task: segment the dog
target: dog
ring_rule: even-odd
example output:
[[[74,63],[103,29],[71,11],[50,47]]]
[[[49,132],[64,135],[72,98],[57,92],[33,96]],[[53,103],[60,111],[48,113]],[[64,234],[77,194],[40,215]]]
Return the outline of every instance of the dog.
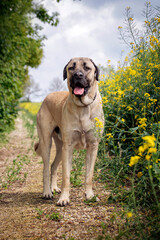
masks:
[[[44,165],[43,172],[43,197],[50,200],[53,196],[53,191],[61,192],[61,194],[57,205],[64,206],[69,204],[70,176],[73,149],[86,149],[86,162],[85,185],[85,189],[86,199],[91,199],[94,195],[92,187],[92,180],[95,162],[97,154],[99,141],[103,131],[104,118],[101,97],[98,88],[99,69],[91,59],[87,58],[72,58],[64,68],[63,75],[64,81],[67,77],[67,83],[69,91],[54,92],[50,94],[45,98],[37,115],[37,127],[39,142],[35,144],[35,151],[42,157]],[[51,167],[51,186],[50,184],[49,167],[50,153],[52,142],[52,138],[54,139],[56,150],[56,155]],[[60,190],[57,185],[57,169],[61,160],[62,162],[62,185]],[[102,123],[100,128],[97,130],[95,118]]]

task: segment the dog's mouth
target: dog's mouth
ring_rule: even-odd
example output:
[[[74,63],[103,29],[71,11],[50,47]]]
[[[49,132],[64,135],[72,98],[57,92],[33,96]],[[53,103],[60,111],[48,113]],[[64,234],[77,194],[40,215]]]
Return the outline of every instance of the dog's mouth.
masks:
[[[74,88],[73,91],[74,95],[79,95],[80,96],[84,94],[85,89],[82,87],[78,87],[78,86]]]
[[[72,92],[75,96],[79,97],[84,96],[88,93],[89,86],[84,86],[80,83],[78,83],[73,87],[72,88]]]

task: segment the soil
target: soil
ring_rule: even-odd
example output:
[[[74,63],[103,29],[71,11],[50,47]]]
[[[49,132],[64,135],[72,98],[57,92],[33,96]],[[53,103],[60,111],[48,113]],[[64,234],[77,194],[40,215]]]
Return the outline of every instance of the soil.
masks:
[[[95,179],[93,183],[95,193],[98,195],[99,201],[88,204],[85,201],[84,190],[84,186],[80,187],[73,187],[71,184],[70,201],[70,205],[63,207],[57,206],[56,203],[59,197],[59,194],[55,194],[53,200],[44,200],[42,197],[42,174],[43,166],[41,158],[36,155],[33,150],[33,142],[28,136],[27,132],[20,117],[16,121],[16,126],[14,131],[9,136],[9,142],[0,149],[0,171],[1,179],[7,181],[7,169],[13,165],[13,160],[18,158],[21,159],[24,155],[31,163],[24,164],[19,174],[19,178],[6,187],[1,188],[0,199],[0,239],[17,239],[33,239],[31,240],[44,239],[46,240],[51,239],[78,239],[98,239],[98,236],[102,235],[102,222],[108,225],[106,231],[110,236],[115,236],[117,227],[110,222],[110,217],[114,214],[115,206],[107,204],[107,199],[109,194],[102,183],[100,183]],[[59,167],[58,177],[59,181],[58,185],[61,186],[61,167]],[[52,150],[51,158],[54,159],[55,149],[53,145]],[[25,174],[27,177],[23,178]]]

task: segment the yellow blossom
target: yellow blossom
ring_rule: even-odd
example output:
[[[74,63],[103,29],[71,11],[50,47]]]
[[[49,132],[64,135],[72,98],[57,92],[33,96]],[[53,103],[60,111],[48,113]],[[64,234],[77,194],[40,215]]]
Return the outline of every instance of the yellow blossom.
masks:
[[[24,103],[20,103],[19,105],[21,108],[26,110],[30,112],[31,114],[36,115],[38,112],[41,105],[41,103],[26,102],[22,102]]]
[[[150,147],[154,147],[155,146],[155,142],[156,140],[154,136],[153,135],[151,136],[146,136],[141,138],[145,141],[146,141],[147,145]]]
[[[111,133],[107,133],[106,136],[107,136],[107,140],[110,140],[108,139],[113,138],[113,135]]]
[[[143,174],[142,172],[138,172],[137,175],[138,178],[140,178],[144,175]]]
[[[141,157],[142,155],[146,150],[147,148],[148,150],[148,146],[145,142],[143,145],[139,147],[138,152]]]
[[[148,153],[149,155],[149,153],[153,153],[157,152],[157,149],[155,148],[149,148]]]
[[[136,164],[139,162],[137,161],[141,158],[138,156],[132,156],[130,160],[129,166],[131,167]]]
[[[152,165],[149,165],[149,168],[147,165],[146,169],[151,169],[152,167]]]
[[[147,155],[146,154],[145,159],[149,161],[151,159],[151,155]]]
[[[146,97],[150,97],[150,94],[149,93],[145,93],[144,96]]]
[[[134,109],[130,106],[127,106],[127,109],[130,111]]]
[[[103,128],[103,122],[96,117],[97,118],[94,118],[96,122],[96,128]]]
[[[131,218],[133,216],[132,212],[129,212],[125,215],[127,215],[127,218]]]

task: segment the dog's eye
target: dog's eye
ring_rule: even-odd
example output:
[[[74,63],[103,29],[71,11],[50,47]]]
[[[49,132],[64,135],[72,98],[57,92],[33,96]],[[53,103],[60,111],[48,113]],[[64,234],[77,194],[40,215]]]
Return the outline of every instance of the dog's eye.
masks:
[[[72,66],[67,69],[70,70],[71,70],[71,71],[75,69],[76,63],[74,62]]]
[[[85,71],[87,71],[91,70],[86,64],[85,62],[83,66]]]
[[[68,70],[74,70],[76,68],[73,66],[71,67],[69,67]]]
[[[84,65],[84,69],[87,71],[91,70],[89,67],[85,66]]]

